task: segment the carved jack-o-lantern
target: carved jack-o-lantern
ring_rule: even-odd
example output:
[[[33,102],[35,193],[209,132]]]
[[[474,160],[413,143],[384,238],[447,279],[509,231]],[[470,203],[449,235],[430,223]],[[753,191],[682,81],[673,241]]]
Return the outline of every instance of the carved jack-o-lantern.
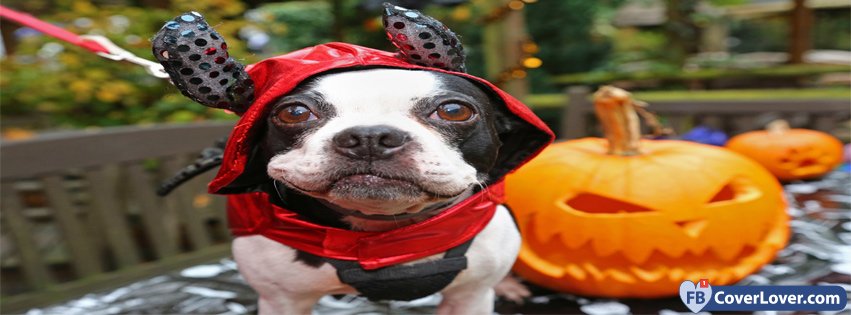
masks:
[[[831,135],[819,131],[803,129],[789,129],[789,125],[783,120],[771,122],[766,130],[747,132],[733,137],[726,145],[729,149],[750,157],[764,166],[781,180],[809,179],[821,176],[829,172],[841,162],[842,156],[842,143]]]
[[[657,297],[677,294],[680,282],[708,278],[713,285],[725,285],[737,281],[771,260],[777,251],[785,246],[788,236],[787,216],[781,186],[771,174],[751,160],[722,148],[688,142],[668,140],[639,140],[638,122],[629,93],[619,89],[604,86],[595,96],[595,105],[609,140],[589,138],[553,144],[539,156],[507,179],[506,186],[507,203],[514,213],[523,236],[523,244],[514,271],[529,281],[553,289],[593,296],[628,297]]]

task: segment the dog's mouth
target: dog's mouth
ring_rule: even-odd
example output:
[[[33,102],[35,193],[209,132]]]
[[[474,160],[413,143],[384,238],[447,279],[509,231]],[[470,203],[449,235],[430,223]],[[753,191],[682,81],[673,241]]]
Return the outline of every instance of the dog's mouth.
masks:
[[[330,194],[343,192],[354,197],[368,197],[364,199],[389,200],[396,200],[403,199],[407,197],[425,197],[431,199],[440,199],[453,198],[465,192],[466,188],[456,193],[444,194],[432,191],[420,184],[423,181],[420,179],[373,173],[358,173],[341,176],[332,182],[326,192]]]
[[[342,176],[332,181],[327,190],[327,194],[334,199],[383,201],[387,202],[411,199],[420,199],[429,197],[423,188],[415,180],[402,177],[394,177],[372,173],[360,173]]]
[[[359,187],[367,189],[380,189],[392,186],[411,191],[422,191],[423,189],[412,180],[403,178],[386,177],[367,173],[365,174],[356,174],[344,176],[334,181],[329,190],[340,189],[348,189],[354,187]]]
[[[389,177],[368,173],[343,176],[336,180],[330,187],[328,194],[337,197],[384,202],[391,202],[409,199],[417,199],[424,198],[431,201],[442,200],[425,208],[419,207],[407,209],[402,213],[389,214],[367,213],[359,210],[342,208],[331,203],[325,202],[327,206],[338,213],[363,219],[386,221],[395,221],[428,215],[444,207],[463,192],[451,196],[439,195],[428,190],[417,184],[417,180],[398,177]]]
[[[346,209],[329,202],[320,199],[325,206],[334,211],[345,216],[349,216],[363,219],[381,221],[395,221],[420,217],[433,214],[435,212],[442,209],[448,202],[438,204],[428,208],[423,209],[419,211],[410,212],[393,214],[370,214],[358,210]]]
[[[282,176],[275,177],[275,179],[285,183],[289,186],[307,194],[316,195],[326,195],[346,190],[372,190],[376,191],[384,189],[393,188],[404,194],[397,196],[400,197],[407,195],[424,195],[431,198],[453,198],[465,192],[466,188],[456,193],[450,193],[450,194],[434,192],[418,184],[422,180],[412,178],[397,176],[380,175],[375,173],[355,173],[351,174],[344,174],[327,181],[330,183],[324,188],[316,189],[307,189],[296,183],[289,180]]]
[[[276,179],[301,192],[315,198],[332,210],[344,215],[364,219],[384,221],[395,221],[428,215],[443,208],[469,191],[469,187],[453,194],[437,193],[424,186],[421,179],[409,177],[360,171],[356,172],[340,174],[328,180],[329,184],[323,188],[312,190],[304,189],[282,177],[276,177]]]

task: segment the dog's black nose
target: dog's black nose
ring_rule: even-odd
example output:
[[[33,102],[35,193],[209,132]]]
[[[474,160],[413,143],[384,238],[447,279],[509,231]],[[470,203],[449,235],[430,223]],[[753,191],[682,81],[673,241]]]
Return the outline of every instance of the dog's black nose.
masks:
[[[363,126],[353,127],[343,130],[333,137],[334,149],[341,154],[356,159],[370,160],[387,158],[391,156],[402,149],[409,140],[408,134],[400,129],[384,125],[376,126]]]

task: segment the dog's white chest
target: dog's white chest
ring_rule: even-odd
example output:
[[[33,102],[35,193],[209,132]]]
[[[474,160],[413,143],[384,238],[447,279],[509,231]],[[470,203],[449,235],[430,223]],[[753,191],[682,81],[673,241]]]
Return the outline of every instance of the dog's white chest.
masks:
[[[327,294],[358,293],[355,289],[341,282],[337,276],[335,268],[326,262],[317,268],[309,266],[295,259],[297,251],[287,246],[259,235],[237,237],[233,243],[233,251],[241,273],[255,290],[261,295],[261,303],[274,303],[268,307],[287,313],[297,310],[291,306],[311,307],[316,300]],[[490,290],[508,271],[513,263],[519,249],[520,241],[519,235],[507,209],[500,206],[484,230],[477,235],[466,254],[469,266],[460,273],[452,283],[442,291],[447,302],[463,301],[467,295]],[[310,301],[308,306],[302,305],[294,301]],[[436,257],[430,257],[419,260],[424,261],[432,260]],[[280,301],[280,306],[274,301]]]

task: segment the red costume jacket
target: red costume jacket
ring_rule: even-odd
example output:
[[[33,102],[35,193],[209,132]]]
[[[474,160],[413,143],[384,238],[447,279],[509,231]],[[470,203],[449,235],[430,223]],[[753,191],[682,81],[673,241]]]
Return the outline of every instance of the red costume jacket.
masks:
[[[235,126],[228,140],[221,168],[209,187],[210,193],[229,194],[228,213],[230,229],[237,236],[259,234],[294,248],[322,257],[358,261],[364,269],[374,269],[415,260],[442,252],[470,240],[486,226],[495,212],[496,206],[503,201],[502,177],[539,153],[553,138],[553,133],[523,104],[485,80],[468,74],[418,66],[398,58],[392,53],[344,43],[330,43],[300,50],[264,60],[249,67],[248,72],[255,85],[255,101]],[[420,223],[384,232],[361,232],[319,225],[303,220],[297,213],[270,203],[268,194],[261,192],[245,192],[249,182],[239,179],[249,173],[247,165],[273,100],[286,94],[307,78],[326,72],[361,69],[372,67],[415,69],[443,72],[463,77],[479,84],[499,99],[522,127],[517,133],[505,136],[489,186],[456,205]],[[264,175],[253,174],[256,179]]]

